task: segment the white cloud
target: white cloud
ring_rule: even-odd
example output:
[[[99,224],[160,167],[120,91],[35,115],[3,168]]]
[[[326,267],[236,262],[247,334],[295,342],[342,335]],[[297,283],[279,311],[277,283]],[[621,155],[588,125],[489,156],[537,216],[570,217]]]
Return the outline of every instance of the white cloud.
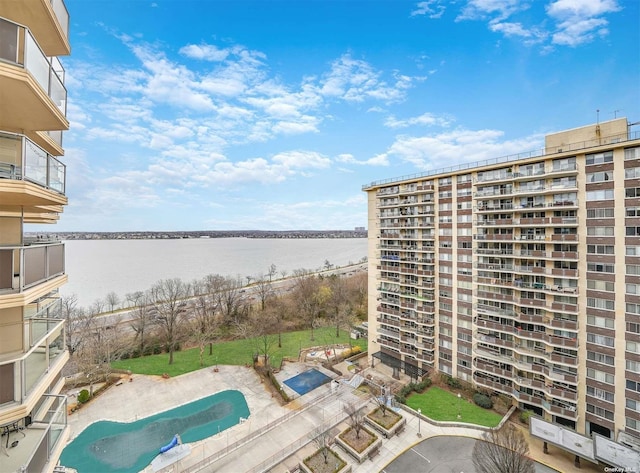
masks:
[[[547,14],[556,21],[557,30],[552,37],[553,44],[575,47],[592,41],[597,37],[604,37],[609,33],[607,20],[602,16],[613,13],[622,10],[615,0],[558,0],[547,6]]]
[[[217,46],[204,44],[200,45],[192,45],[183,46],[179,51],[179,52],[189,58],[211,61],[224,61],[229,55],[230,51],[226,49],[219,49]]]
[[[413,86],[414,78],[402,75],[396,75],[394,84],[390,84],[381,79],[382,72],[376,70],[366,61],[353,59],[349,54],[345,54],[331,64],[331,71],[323,77],[320,84],[320,92],[324,97],[341,99],[350,102],[362,102],[368,99],[376,99],[388,103],[401,101],[405,99],[407,89]]]
[[[543,145],[543,137],[536,135],[514,140],[502,140],[503,132],[496,130],[469,130],[459,129],[454,131],[432,135],[420,136],[400,136],[396,140],[382,156],[387,159],[391,157],[412,163],[416,168],[423,170],[429,170],[449,167],[452,162],[460,164],[485,160],[520,153],[524,150],[540,149]]]
[[[438,117],[430,113],[424,113],[422,115],[405,119],[397,119],[392,115],[386,118],[384,125],[390,128],[404,128],[417,125],[422,126],[440,126],[445,127],[450,125],[454,121],[450,118],[442,117]]]
[[[436,19],[441,18],[445,11],[445,6],[441,4],[441,0],[427,0],[418,3],[415,10],[410,13],[411,16],[421,15],[425,15],[432,19]]]
[[[609,32],[605,15],[614,13],[621,10],[617,0],[558,0],[550,2],[544,9],[548,17],[554,24],[555,28],[550,29],[544,19],[537,24],[531,24],[531,19],[536,16],[523,14],[529,8],[539,4],[518,0],[466,0],[455,21],[486,21],[490,30],[510,38],[521,39],[527,46],[542,44],[542,51],[546,53],[553,49],[551,45],[569,46],[573,47],[593,41],[597,37],[605,37]],[[435,0],[418,3],[418,9],[411,14],[428,14],[433,5],[438,5]]]

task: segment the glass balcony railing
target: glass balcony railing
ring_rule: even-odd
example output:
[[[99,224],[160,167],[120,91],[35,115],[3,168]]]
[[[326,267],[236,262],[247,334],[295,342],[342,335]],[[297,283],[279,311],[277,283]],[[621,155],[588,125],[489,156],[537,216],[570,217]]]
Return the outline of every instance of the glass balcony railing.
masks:
[[[50,0],[51,5],[55,15],[59,23],[66,38],[70,37],[69,36],[69,14],[65,4],[63,0]]]
[[[29,181],[48,189],[64,195],[66,184],[66,166],[61,162],[24,136],[0,131],[0,148],[4,150],[0,158],[0,178]]]
[[[7,355],[0,356],[0,373],[11,375],[3,377],[3,388],[0,392],[0,406],[12,403],[23,403],[32,392],[44,375],[48,373],[51,367],[61,359],[66,349],[65,343],[64,320],[58,319],[29,319],[24,322],[28,331],[24,336],[30,338],[27,352],[18,357]],[[3,330],[11,331],[15,327],[9,326],[2,326]],[[36,339],[31,338],[43,334],[45,334]],[[15,324],[20,329],[21,324]]]
[[[11,440],[17,439],[16,445],[10,449],[11,455],[0,455],[0,471],[6,472],[39,473],[45,471],[54,471],[54,465],[50,462],[56,462],[57,458],[53,458],[53,453],[66,438],[65,430],[68,434],[67,407],[66,396],[61,395],[45,394],[41,399],[40,406],[32,412],[28,422],[20,420],[20,434],[10,432]]]
[[[38,284],[48,281],[65,273],[65,248],[63,243],[48,243],[34,244],[17,247],[0,247],[0,295],[11,293],[22,292]]]
[[[66,116],[67,98],[67,93],[64,83],[64,70],[59,60],[55,57],[51,58],[45,55],[28,28],[0,17],[0,36],[2,40],[0,44],[0,61],[11,63],[25,68],[34,78],[59,110]]]

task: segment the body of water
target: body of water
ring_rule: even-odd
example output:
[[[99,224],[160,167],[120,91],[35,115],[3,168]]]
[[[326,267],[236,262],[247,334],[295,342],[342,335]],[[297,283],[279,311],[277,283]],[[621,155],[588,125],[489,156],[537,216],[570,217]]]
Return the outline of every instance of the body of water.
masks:
[[[358,262],[367,255],[367,238],[302,239],[204,238],[199,239],[141,240],[75,240],[65,241],[66,255],[66,270],[70,282],[61,288],[61,295],[76,294],[80,306],[88,306],[98,299],[103,300],[108,293],[114,292],[123,300],[126,294],[149,289],[158,280],[178,277],[187,283],[213,273],[242,278],[245,283],[247,276],[267,275],[270,265],[275,264],[277,271],[276,278],[281,277],[284,270],[289,276],[297,269],[317,270],[323,267],[326,260],[337,267]]]

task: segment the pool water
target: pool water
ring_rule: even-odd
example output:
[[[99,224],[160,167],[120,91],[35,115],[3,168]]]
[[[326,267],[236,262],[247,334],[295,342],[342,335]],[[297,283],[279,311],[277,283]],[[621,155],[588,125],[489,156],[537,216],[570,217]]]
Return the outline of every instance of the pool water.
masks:
[[[160,448],[170,442],[175,434],[179,434],[184,444],[194,442],[214,435],[239,423],[241,417],[249,418],[249,410],[243,394],[235,390],[228,390],[130,423],[103,421],[93,423],[84,430],[63,450],[60,460],[61,464],[74,468],[80,473],[135,473],[145,468],[157,456]]]
[[[311,369],[284,381],[285,384],[300,395],[303,395],[330,381],[331,378],[316,369]]]

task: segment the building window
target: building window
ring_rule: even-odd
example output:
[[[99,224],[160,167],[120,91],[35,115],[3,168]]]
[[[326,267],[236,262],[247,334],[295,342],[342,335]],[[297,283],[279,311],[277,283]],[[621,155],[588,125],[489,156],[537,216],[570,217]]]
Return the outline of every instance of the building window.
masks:
[[[625,255],[628,256],[640,256],[640,246],[635,246],[627,245],[625,248]]]
[[[457,195],[459,198],[462,197],[467,197],[472,195],[472,189],[470,188],[465,188],[461,189],[458,189],[457,191]]]
[[[441,178],[438,180],[438,184],[441,186],[451,185],[452,183],[452,178],[450,177],[443,177],[445,178]]]
[[[631,179],[640,178],[640,167],[634,167],[632,168],[626,168],[625,171],[625,179]]]
[[[462,183],[471,182],[472,178],[472,175],[470,174],[465,174],[463,175],[458,175],[456,178],[458,184]]]
[[[610,281],[595,280],[589,279],[587,281],[587,288],[589,289],[608,292],[613,292],[615,289],[615,283]]]
[[[587,229],[587,236],[614,236],[614,227],[604,226],[588,226]]]
[[[640,324],[638,323],[634,323],[631,322],[627,323],[627,331],[631,333],[640,333]]]
[[[637,353],[640,354],[640,342],[628,341],[626,343],[626,351],[633,353]]]
[[[627,313],[636,314],[640,314],[640,304],[632,303],[626,303],[626,307],[625,309]]]
[[[452,192],[450,191],[440,191],[439,194],[439,198],[442,199],[447,199],[452,197]]]
[[[586,180],[588,183],[592,183],[608,181],[613,180],[613,171],[603,171],[605,172],[586,173]]]
[[[626,399],[626,407],[631,410],[638,412],[640,412],[640,401],[638,401],[631,399]]]
[[[640,293],[640,285],[638,284],[627,283],[625,286],[626,288],[626,294],[639,295]]]
[[[457,235],[460,236],[471,236],[472,234],[472,230],[474,230],[470,227],[468,228],[458,228],[457,231]]]
[[[589,201],[610,200],[614,198],[614,189],[602,189],[600,190],[586,191],[586,200]]]
[[[587,209],[587,218],[613,218],[614,216],[614,208],[599,208],[595,209]]]
[[[599,327],[610,328],[614,328],[615,323],[614,319],[606,317],[595,316],[591,315],[587,315],[587,324]]]
[[[439,216],[439,223],[452,223],[452,216],[450,215],[443,215]]]
[[[636,159],[640,159],[640,147],[636,147],[632,148],[626,148],[624,151],[624,159],[627,160]]]
[[[610,273],[614,273],[615,271],[615,265],[613,264],[590,263],[588,261],[587,266],[587,271],[595,272]],[[631,265],[627,265],[627,267],[629,266]]]
[[[613,366],[615,362],[613,356],[602,354],[604,353],[595,352],[591,351],[587,351],[587,359],[596,362],[608,365]]]
[[[458,340],[470,342],[472,341],[472,336],[469,334],[461,332],[458,332],[457,337]]]
[[[636,373],[640,373],[640,362],[635,361],[631,360],[626,360],[626,369],[629,371]]]
[[[587,403],[587,412],[589,412],[598,416],[606,419],[612,421],[614,420],[614,416],[613,412],[610,411]]]
[[[630,380],[626,380],[626,389],[628,389],[632,391],[640,392],[640,383]]]
[[[614,246],[612,245],[587,245],[587,253],[590,254],[598,254],[611,255],[615,254],[614,251]]]
[[[626,236],[635,236],[640,235],[640,227],[632,226],[629,226],[625,227],[625,232]]]
[[[611,300],[598,298],[588,297],[587,300],[587,307],[595,308],[602,310],[615,310],[615,301]]]
[[[637,420],[629,417],[625,417],[625,426],[630,429],[637,430],[635,431],[640,431],[640,420]]]
[[[469,201],[465,202],[461,202],[457,204],[458,211],[459,210],[465,210],[472,209],[472,201]]]
[[[631,198],[640,197],[640,188],[626,188],[625,191],[625,198]]]
[[[609,402],[613,403],[615,398],[614,393],[599,389],[592,386],[587,386],[586,389],[587,394],[593,397]]]
[[[587,377],[604,383],[611,384],[615,384],[615,375],[602,371],[587,367]]]
[[[615,347],[615,338],[591,333],[587,333],[587,342],[593,343],[598,345],[610,347]]]
[[[591,165],[608,163],[613,162],[613,151],[607,151],[598,153],[590,154],[586,154],[586,165]]]

